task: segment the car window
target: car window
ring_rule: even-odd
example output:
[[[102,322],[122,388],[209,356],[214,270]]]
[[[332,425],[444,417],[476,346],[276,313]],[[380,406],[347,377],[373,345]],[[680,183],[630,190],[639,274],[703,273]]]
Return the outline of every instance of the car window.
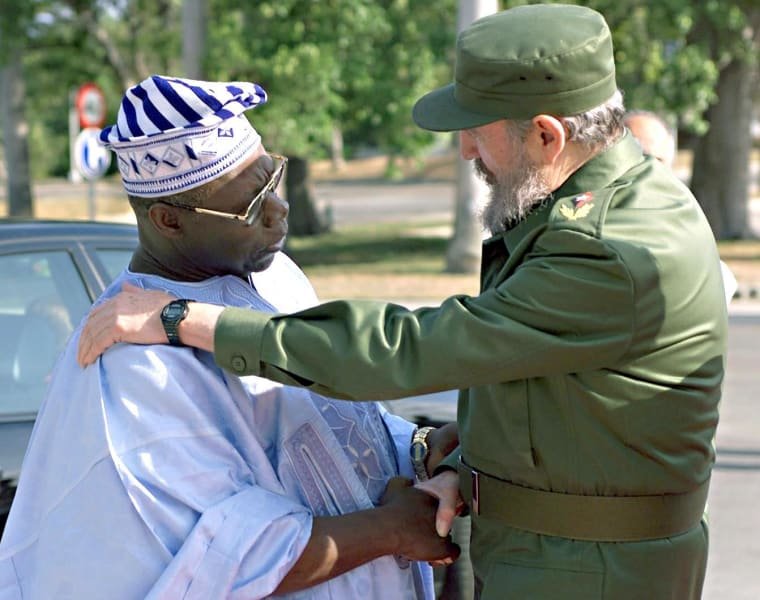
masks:
[[[89,309],[90,301],[79,273],[70,255],[64,251],[48,251],[0,255],[0,319],[0,417],[37,411],[54,364],[70,334]]]
[[[106,270],[109,278],[108,284],[115,279],[129,263],[133,253],[132,249],[111,249],[97,248],[95,251]]]

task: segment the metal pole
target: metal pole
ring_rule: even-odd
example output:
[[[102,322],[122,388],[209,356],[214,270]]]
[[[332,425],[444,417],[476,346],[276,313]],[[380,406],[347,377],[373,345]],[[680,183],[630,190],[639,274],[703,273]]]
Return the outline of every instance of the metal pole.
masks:
[[[69,181],[73,183],[81,183],[82,177],[75,165],[75,142],[80,130],[79,121],[79,115],[75,105],[76,89],[72,89],[69,94],[69,105],[68,118],[69,140],[70,160]]]
[[[95,184],[94,180],[88,180],[88,218],[91,220],[95,220],[96,207],[95,204]]]

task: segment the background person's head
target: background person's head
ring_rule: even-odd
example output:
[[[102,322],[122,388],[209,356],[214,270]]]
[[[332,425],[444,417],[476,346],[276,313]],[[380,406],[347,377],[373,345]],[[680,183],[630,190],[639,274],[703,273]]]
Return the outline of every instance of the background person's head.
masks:
[[[645,153],[650,155],[669,167],[673,167],[676,151],[675,138],[665,121],[654,112],[639,110],[633,110],[625,114],[624,121],[625,125],[637,140]]]
[[[133,268],[185,280],[199,280],[217,275],[232,274],[244,277],[250,272],[265,269],[283,244],[287,229],[287,204],[275,194],[276,186],[284,168],[284,160],[267,153],[259,135],[242,113],[266,102],[266,92],[256,84],[245,82],[205,82],[153,75],[127,91],[121,103],[117,123],[101,131],[101,140],[116,153],[123,184],[137,219],[141,246],[133,260]]]
[[[612,43],[609,28],[600,13],[581,6],[540,4],[517,7],[477,20],[458,37],[454,82],[422,97],[414,107],[413,116],[419,126],[434,131],[459,131],[461,156],[472,161],[491,189],[491,198],[482,215],[485,227],[496,233],[522,218],[539,202],[557,188],[584,162],[616,141],[622,134],[623,101],[616,84]]]

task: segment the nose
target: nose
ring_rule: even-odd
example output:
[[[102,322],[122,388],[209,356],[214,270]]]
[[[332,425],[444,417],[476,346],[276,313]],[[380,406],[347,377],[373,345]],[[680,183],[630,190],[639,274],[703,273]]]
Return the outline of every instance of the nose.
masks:
[[[466,130],[459,131],[459,146],[460,156],[465,160],[471,160],[479,157],[476,140],[472,134]]]
[[[263,202],[261,210],[261,217],[264,227],[271,228],[280,226],[286,221],[289,211],[289,205],[287,201],[279,196],[277,193],[271,192],[266,195]]]

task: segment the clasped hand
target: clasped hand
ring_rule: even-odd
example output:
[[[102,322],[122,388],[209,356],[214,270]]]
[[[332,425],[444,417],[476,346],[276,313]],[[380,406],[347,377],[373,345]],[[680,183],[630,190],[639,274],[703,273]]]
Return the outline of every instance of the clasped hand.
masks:
[[[428,561],[432,564],[450,564],[460,555],[460,548],[453,543],[449,535],[440,536],[436,531],[435,524],[437,504],[435,497],[412,486],[412,481],[401,477],[395,477],[390,480],[381,501],[381,506],[390,517],[388,535],[395,536],[394,553],[410,560]]]

